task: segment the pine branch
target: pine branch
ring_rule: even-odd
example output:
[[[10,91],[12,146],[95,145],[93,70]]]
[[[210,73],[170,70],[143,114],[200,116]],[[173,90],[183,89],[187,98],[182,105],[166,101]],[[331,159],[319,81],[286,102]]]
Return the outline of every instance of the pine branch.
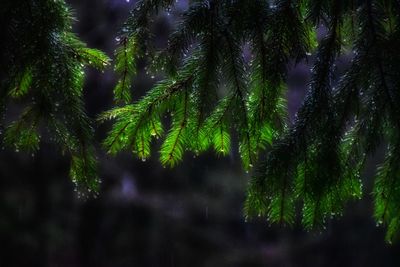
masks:
[[[265,216],[271,222],[282,224],[293,224],[297,213],[295,207],[302,203],[302,224],[307,228],[321,227],[331,217],[342,214],[347,200],[361,198],[363,192],[360,175],[366,159],[382,142],[392,147],[377,177],[374,192],[376,207],[376,217],[389,225],[387,238],[390,242],[397,234],[400,223],[395,204],[400,193],[395,190],[398,179],[394,178],[397,170],[391,160],[398,158],[397,139],[400,129],[399,113],[395,104],[400,98],[398,94],[400,61],[396,48],[400,45],[400,18],[398,1],[300,1],[280,0],[269,3],[262,1],[212,1],[192,1],[175,32],[171,35],[167,49],[159,52],[156,60],[151,62],[149,68],[155,71],[161,70],[167,74],[167,78],[152,89],[139,101],[111,111],[103,115],[117,120],[105,142],[113,153],[134,146],[141,157],[149,156],[151,135],[160,136],[161,125],[160,116],[170,111],[173,123],[161,148],[161,160],[164,165],[175,166],[183,157],[184,151],[191,150],[197,154],[212,146],[218,154],[227,155],[235,144],[229,137],[237,132],[239,139],[239,151],[245,170],[262,157],[248,188],[245,209],[246,216]],[[285,90],[289,66],[307,58],[317,45],[316,32],[322,26],[329,33],[318,43],[309,91],[291,127],[286,116]],[[140,1],[138,7],[128,21],[125,35],[138,44],[136,56],[123,58],[145,57],[145,50],[153,58],[149,24],[154,14],[172,6],[172,1]],[[335,63],[338,57],[348,52],[351,47],[353,62],[335,87]],[[251,51],[250,66],[241,54],[249,47]],[[132,78],[133,72],[122,76]],[[176,81],[176,89],[170,81]]]
[[[11,67],[2,73],[1,86],[1,102],[11,105],[16,97],[20,103],[26,107],[19,118],[7,127],[4,139],[6,145],[14,146],[17,150],[21,149],[35,151],[39,149],[41,134],[43,127],[50,132],[50,137],[62,150],[70,155],[72,160],[70,174],[72,180],[76,182],[82,194],[86,192],[96,193],[98,189],[98,180],[95,168],[96,162],[91,142],[93,135],[90,119],[85,113],[82,93],[85,67],[90,66],[103,70],[108,64],[108,56],[95,49],[90,49],[71,32],[73,16],[64,1],[18,1],[1,3],[2,14],[5,22],[4,41],[1,46],[2,50],[1,62]]]

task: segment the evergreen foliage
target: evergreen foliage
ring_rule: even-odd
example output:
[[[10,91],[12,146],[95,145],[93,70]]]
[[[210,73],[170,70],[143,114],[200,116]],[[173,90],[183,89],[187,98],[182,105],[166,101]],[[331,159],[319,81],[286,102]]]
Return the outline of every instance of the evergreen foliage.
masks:
[[[246,216],[264,216],[272,223],[296,224],[297,213],[301,212],[301,223],[307,228],[321,227],[331,217],[342,214],[346,203],[363,195],[360,173],[367,158],[380,147],[386,147],[385,161],[378,167],[372,194],[375,202],[374,215],[377,223],[388,225],[387,239],[390,243],[400,235],[400,170],[397,164],[400,158],[400,111],[396,104],[400,101],[399,85],[400,69],[400,2],[396,0],[270,0],[192,0],[170,37],[166,49],[154,49],[151,27],[154,17],[165,11],[169,13],[177,2],[172,0],[139,0],[118,37],[114,69],[119,78],[114,90],[114,99],[118,106],[100,115],[100,121],[111,119],[115,121],[103,145],[111,155],[128,149],[144,160],[150,156],[152,139],[163,138],[159,158],[163,165],[173,167],[180,162],[187,150],[198,154],[210,149],[221,155],[229,155],[236,143],[245,171],[257,164],[248,188],[245,210]],[[0,86],[2,141],[18,150],[37,151],[43,134],[47,136],[72,158],[70,176],[82,192],[97,192],[99,184],[96,171],[96,160],[92,140],[93,132],[91,119],[85,113],[83,99],[84,69],[89,66],[102,70],[108,65],[108,58],[100,51],[88,48],[71,30],[72,13],[62,0],[13,0],[0,3],[0,26],[2,30]],[[312,54],[316,55],[309,90],[293,124],[287,117],[286,99],[287,75],[290,66],[308,58]],[[131,95],[132,80],[136,74],[138,59],[151,59],[148,68],[154,75],[161,72],[166,76],[140,99],[133,101]],[[342,54],[352,58],[351,66],[339,78],[334,64]],[[8,106],[19,107],[20,116],[16,118],[6,110]],[[318,29],[326,30],[326,35],[317,42]],[[165,115],[171,116],[171,125],[166,129]]]
[[[116,53],[116,69],[121,79],[115,89],[115,100],[129,102],[129,87],[125,80],[135,73],[136,61],[141,58],[151,58],[149,69],[166,74],[165,79],[155,85],[143,98],[103,114],[102,119],[115,119],[114,125],[104,143],[110,154],[129,149],[145,160],[150,154],[151,138],[165,137],[160,152],[161,164],[173,167],[181,161],[186,149],[199,154],[211,147],[219,154],[225,155],[231,152],[232,137],[238,138],[238,149],[245,170],[249,170],[254,163],[259,162],[249,185],[245,207],[246,216],[265,216],[271,223],[292,224],[296,221],[296,209],[301,208],[302,223],[306,228],[321,227],[327,219],[342,213],[347,201],[363,197],[360,174],[367,156],[383,145],[387,147],[385,162],[378,169],[373,192],[375,203],[375,217],[377,221],[388,225],[387,241],[392,241],[398,234],[400,227],[400,180],[397,161],[400,156],[400,116],[396,103],[400,100],[398,91],[400,70],[398,48],[400,39],[399,17],[400,3],[394,0],[336,1],[294,0],[222,0],[192,1],[169,39],[168,46],[160,51],[153,47],[150,26],[153,17],[163,11],[170,11],[176,2],[169,0],[142,0],[137,3],[120,36],[121,43]],[[312,53],[316,54],[309,90],[294,122],[290,123],[286,116],[286,79],[289,66],[306,59]],[[335,61],[344,54],[352,58],[352,64],[340,78],[335,71]],[[163,133],[165,114],[170,114],[172,122],[169,130]],[[328,32],[320,41],[316,41],[317,29],[324,29]],[[250,60],[242,54],[248,50],[252,51]]]
[[[27,150],[33,153],[39,148],[42,134],[48,137],[60,147],[62,151],[71,157],[71,164],[70,175],[82,195],[98,190],[99,182],[97,175],[96,159],[92,142],[93,132],[91,119],[86,115],[83,100],[83,84],[85,76],[85,67],[89,66],[99,69],[104,69],[108,64],[108,57],[98,50],[90,49],[72,32],[71,25],[73,18],[71,12],[64,2],[59,0],[14,0],[12,1],[2,1],[0,5],[0,24],[2,35],[0,44],[1,54],[1,80],[0,89],[1,112],[4,116],[0,125],[5,129],[3,139],[5,145],[12,146],[17,150]],[[6,110],[11,104],[14,110],[19,107],[20,116],[16,118]]]

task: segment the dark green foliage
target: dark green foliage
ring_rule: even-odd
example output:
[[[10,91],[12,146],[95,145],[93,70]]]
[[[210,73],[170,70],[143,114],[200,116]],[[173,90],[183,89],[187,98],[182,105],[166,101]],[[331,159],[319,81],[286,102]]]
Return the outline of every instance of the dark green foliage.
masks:
[[[161,160],[163,164],[172,166],[181,160],[185,150],[191,150],[196,154],[212,146],[217,152],[226,155],[230,150],[230,134],[236,129],[239,140],[239,148],[245,169],[249,168],[256,162],[259,149],[264,148],[271,143],[275,132],[283,129],[285,113],[283,93],[288,61],[294,58],[299,61],[311,47],[310,31],[305,29],[308,25],[300,21],[300,6],[293,6],[285,2],[281,2],[275,17],[266,1],[235,1],[231,2],[219,1],[212,2],[195,1],[183,16],[166,49],[162,51],[152,51],[150,45],[138,49],[135,58],[151,55],[155,60],[151,69],[163,70],[170,75],[129,110],[125,107],[116,109],[104,116],[117,117],[117,123],[104,143],[112,153],[124,148],[136,151],[140,157],[147,157],[149,153],[143,153],[132,144],[141,143],[143,148],[148,146],[150,131],[143,124],[142,120],[132,120],[146,107],[145,117],[156,112],[158,123],[165,112],[170,111],[173,123],[161,149]],[[127,61],[118,55],[127,47],[150,42],[148,24],[143,18],[155,13],[164,8],[169,8],[173,1],[140,1],[124,28],[126,32],[120,37],[124,42],[117,51],[117,69]],[[167,89],[162,87],[172,83],[183,85],[172,94],[168,94],[168,101],[159,101],[147,103],[148,97],[163,98]],[[250,47],[254,54],[249,65],[242,56],[243,43],[251,40]],[[237,22],[238,10],[247,10],[241,14],[243,21]],[[277,53],[266,53],[271,46],[277,49]],[[287,28],[283,35],[279,33],[282,26]],[[271,29],[268,33],[264,31],[270,24]],[[286,20],[286,16],[292,16],[294,20]],[[137,127],[147,129],[145,132]],[[119,83],[115,90],[119,91]],[[191,45],[197,45],[194,50]]]
[[[307,228],[317,227],[333,216],[341,214],[347,201],[361,198],[363,193],[360,176],[366,157],[372,154],[381,143],[388,146],[386,160],[379,168],[373,193],[375,197],[375,216],[378,222],[388,224],[388,242],[395,238],[400,227],[399,172],[398,168],[400,128],[400,113],[398,109],[400,64],[398,49],[400,43],[399,18],[400,4],[395,0],[357,1],[348,0],[332,1],[247,0],[224,1],[192,1],[171,36],[167,47],[161,51],[154,51],[149,23],[158,12],[173,7],[173,1],[144,1],[139,1],[120,38],[124,40],[118,51],[128,46],[135,46],[136,52],[125,70],[134,73],[135,59],[146,56],[152,60],[148,69],[165,72],[166,77],[141,99],[124,107],[117,108],[104,114],[104,118],[116,119],[115,123],[104,143],[110,152],[115,153],[124,149],[132,150],[142,158],[149,157],[151,136],[162,137],[162,116],[171,114],[172,124],[161,147],[160,156],[163,165],[174,166],[181,160],[186,149],[198,154],[212,146],[218,154],[227,155],[231,150],[231,134],[238,138],[238,148],[245,170],[249,169],[255,162],[260,161],[249,185],[245,209],[246,216],[266,216],[269,221],[284,224],[295,224],[296,209],[301,206],[302,224]],[[287,71],[292,62],[303,60],[312,53],[316,54],[310,89],[292,125],[287,121],[285,100]],[[336,77],[335,62],[343,54],[353,58],[350,66],[342,77]],[[117,51],[117,72],[127,59]],[[317,44],[316,39],[317,28],[324,28],[327,32]],[[251,59],[243,56],[245,50],[251,50]],[[117,84],[115,98],[120,98],[120,90]],[[340,81],[334,86],[335,79]]]
[[[119,78],[114,90],[114,100],[119,106],[103,114],[99,120],[114,119],[114,124],[103,144],[112,155],[128,149],[144,160],[149,157],[153,138],[163,138],[160,153],[161,164],[172,167],[179,163],[187,151],[197,154],[213,148],[217,154],[226,155],[234,148],[240,154],[245,171],[258,164],[249,185],[245,207],[246,216],[265,216],[271,223],[296,224],[296,214],[301,213],[301,223],[307,228],[321,227],[331,217],[342,214],[346,203],[363,195],[360,175],[367,157],[381,147],[386,147],[386,159],[377,171],[373,191],[376,221],[388,226],[387,239],[390,243],[400,235],[400,181],[399,177],[400,141],[400,79],[400,2],[395,0],[323,0],[275,0],[226,0],[190,1],[189,7],[182,16],[165,49],[154,49],[151,22],[162,11],[170,11],[176,0],[140,0],[121,31],[114,69]],[[42,134],[47,136],[72,158],[70,175],[81,191],[97,192],[98,185],[91,119],[85,114],[82,91],[86,65],[102,70],[108,63],[108,58],[100,51],[88,48],[71,31],[71,13],[62,0],[13,0],[0,3],[0,26],[2,31],[0,85],[0,111],[5,117],[0,125],[5,128],[2,141],[18,150],[39,150]],[[288,120],[286,108],[286,83],[289,66],[304,60],[311,54],[316,55],[309,90],[293,124]],[[139,59],[147,59],[151,75],[161,73],[166,76],[140,99],[132,102],[130,90]],[[352,64],[341,77],[337,77],[335,63],[342,54],[352,58]],[[12,117],[7,111],[8,105],[21,112],[18,118]],[[316,42],[317,29],[326,31],[326,35]],[[166,115],[171,117],[171,126],[165,131]]]
[[[22,110],[19,118],[7,117],[1,121],[1,125],[10,120],[15,120],[5,127],[4,140],[5,144],[14,147],[17,151],[22,149],[34,152],[39,148],[41,135],[50,135],[51,140],[59,146],[63,152],[71,156],[72,160],[70,175],[82,194],[98,190],[98,183],[96,161],[92,140],[93,132],[91,120],[85,113],[82,92],[86,66],[102,69],[108,65],[108,58],[100,51],[88,48],[71,31],[72,16],[70,11],[63,1],[45,0],[17,0],[13,1],[2,1],[0,11],[2,32],[1,51],[1,94],[0,99],[3,104],[1,112],[7,116],[6,107],[19,105]]]
[[[131,99],[130,90],[132,77],[135,73],[136,69],[135,58],[136,56],[137,44],[135,40],[131,38],[124,36],[121,41],[121,45],[117,50],[115,54],[116,58],[115,72],[120,76],[120,78],[114,90],[115,101],[128,103]]]

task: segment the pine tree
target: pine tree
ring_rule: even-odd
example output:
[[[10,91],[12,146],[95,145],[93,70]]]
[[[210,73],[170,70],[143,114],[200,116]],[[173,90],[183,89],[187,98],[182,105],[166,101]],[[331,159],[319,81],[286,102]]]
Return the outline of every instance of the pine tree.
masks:
[[[102,69],[108,65],[108,57],[100,51],[88,48],[71,30],[73,18],[70,10],[63,1],[55,0],[13,0],[0,3],[0,16],[2,32],[1,48],[1,70],[0,91],[1,113],[7,117],[2,119],[1,127],[5,129],[2,140],[5,145],[12,146],[17,150],[26,150],[34,152],[39,148],[42,133],[50,138],[62,151],[71,157],[70,176],[82,195],[98,191],[99,181],[97,177],[96,160],[92,140],[93,132],[91,119],[85,113],[82,93],[86,66]],[[8,105],[18,106],[21,115],[17,118],[9,117],[7,112]],[[6,121],[15,120],[4,127]]]

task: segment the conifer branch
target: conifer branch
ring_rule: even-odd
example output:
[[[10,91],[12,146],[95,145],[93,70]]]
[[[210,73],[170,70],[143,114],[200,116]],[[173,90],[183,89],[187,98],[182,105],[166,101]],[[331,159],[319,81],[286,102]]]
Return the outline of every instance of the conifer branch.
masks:
[[[95,194],[98,190],[98,181],[96,169],[96,161],[91,143],[93,135],[90,119],[85,113],[82,93],[83,89],[84,69],[87,65],[103,70],[109,63],[108,57],[99,50],[88,48],[71,30],[72,15],[64,1],[53,1],[49,0],[37,1],[7,1],[1,4],[1,16],[4,20],[6,29],[3,36],[1,63],[10,67],[1,74],[1,102],[11,105],[16,97],[25,108],[19,119],[6,127],[4,139],[6,145],[35,152],[39,149],[42,130],[46,130],[50,133],[50,137],[63,152],[67,152],[71,158],[70,178],[74,181],[81,194]]]

